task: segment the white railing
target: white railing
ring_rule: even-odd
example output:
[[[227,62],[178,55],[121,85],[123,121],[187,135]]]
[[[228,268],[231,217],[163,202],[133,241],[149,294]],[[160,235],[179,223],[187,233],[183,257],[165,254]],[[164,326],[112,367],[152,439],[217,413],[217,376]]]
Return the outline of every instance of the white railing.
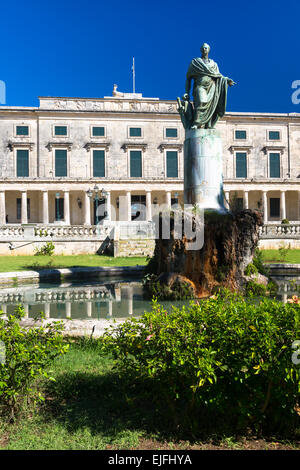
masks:
[[[260,229],[260,238],[264,239],[268,239],[287,238],[296,239],[300,238],[300,224],[264,224]]]
[[[58,240],[68,241],[103,240],[108,237],[113,238],[114,227],[108,225],[104,226],[100,225],[95,226],[73,225],[29,225],[6,225],[0,226],[0,241],[6,242],[19,241],[37,241],[60,241]]]

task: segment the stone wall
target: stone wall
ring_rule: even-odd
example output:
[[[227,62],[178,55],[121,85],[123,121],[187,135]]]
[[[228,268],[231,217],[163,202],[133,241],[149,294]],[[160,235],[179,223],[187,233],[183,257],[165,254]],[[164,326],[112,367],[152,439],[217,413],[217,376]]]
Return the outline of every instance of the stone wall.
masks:
[[[114,240],[114,256],[117,257],[126,256],[124,257],[131,256],[152,256],[154,252],[155,244],[155,239],[127,239],[125,240]]]

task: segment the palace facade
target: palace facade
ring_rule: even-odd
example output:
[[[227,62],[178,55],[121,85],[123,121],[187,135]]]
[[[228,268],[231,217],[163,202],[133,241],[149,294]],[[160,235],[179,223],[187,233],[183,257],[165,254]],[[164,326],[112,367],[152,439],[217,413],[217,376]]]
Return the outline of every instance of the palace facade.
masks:
[[[169,207],[175,202],[183,203],[183,153],[184,131],[176,107],[176,101],[145,98],[140,94],[120,93],[114,89],[113,96],[96,99],[86,98],[40,97],[40,107],[14,107],[0,106],[0,225],[3,234],[4,228],[10,226],[16,229],[27,225],[44,226],[90,227],[100,224],[120,225],[138,220],[151,221],[154,206],[164,204]],[[224,189],[227,202],[232,200],[241,207],[263,210],[265,226],[280,224],[283,218],[300,225],[300,113],[269,113],[227,112],[217,125],[223,141],[223,163]]]

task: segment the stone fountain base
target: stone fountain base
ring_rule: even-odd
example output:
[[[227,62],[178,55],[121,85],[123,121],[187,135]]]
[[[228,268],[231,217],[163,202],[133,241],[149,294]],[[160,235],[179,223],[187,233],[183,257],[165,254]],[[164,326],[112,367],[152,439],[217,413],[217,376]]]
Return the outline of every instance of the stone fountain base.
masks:
[[[169,292],[176,291],[182,286],[188,287],[196,299],[212,295],[218,287],[224,287],[237,292],[243,292],[245,285],[249,279],[244,273],[245,268],[252,261],[259,237],[259,228],[263,223],[262,216],[260,212],[249,210],[243,210],[235,214],[230,213],[222,214],[215,212],[205,212],[204,221],[204,243],[202,248],[197,250],[187,250],[189,240],[185,237],[181,239],[174,239],[174,220],[171,216],[171,235],[169,239],[157,238],[154,255],[149,264],[149,271],[154,275],[151,282],[158,281],[163,286],[167,286]]]

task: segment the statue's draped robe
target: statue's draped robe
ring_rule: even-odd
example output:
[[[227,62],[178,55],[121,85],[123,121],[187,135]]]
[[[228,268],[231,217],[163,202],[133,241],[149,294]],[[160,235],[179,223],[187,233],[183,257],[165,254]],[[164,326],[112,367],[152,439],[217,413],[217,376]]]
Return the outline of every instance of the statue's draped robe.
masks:
[[[189,66],[187,74],[187,81],[190,83],[193,78],[194,82],[193,90],[194,110],[194,120],[193,125],[200,127],[210,128],[215,126],[217,120],[225,114],[227,95],[227,77],[223,77],[220,73],[217,65],[211,58],[207,64],[200,58],[194,58]]]

